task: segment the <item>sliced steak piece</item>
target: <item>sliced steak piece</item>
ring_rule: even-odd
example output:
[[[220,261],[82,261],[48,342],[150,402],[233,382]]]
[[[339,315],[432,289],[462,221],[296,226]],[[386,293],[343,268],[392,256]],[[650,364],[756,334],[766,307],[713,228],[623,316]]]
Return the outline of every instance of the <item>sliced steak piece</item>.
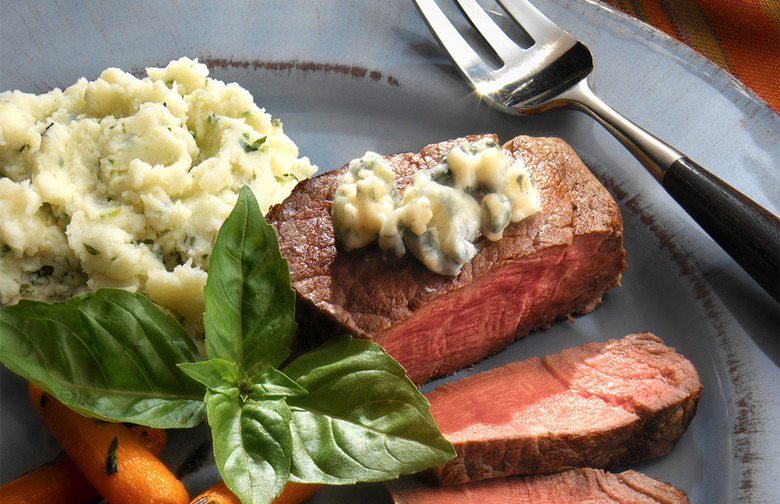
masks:
[[[433,486],[415,477],[405,477],[386,484],[395,504],[482,504],[486,503],[523,504],[553,503],[560,504],[686,504],[690,501],[682,490],[632,470],[615,474],[592,468],[580,468],[549,474],[507,477],[444,487]]]
[[[299,334],[316,343],[335,333],[347,333],[379,343],[406,368],[411,379],[417,384],[457,371],[505,348],[509,343],[535,329],[546,327],[557,319],[594,309],[608,290],[618,284],[625,266],[622,217],[616,202],[566,143],[559,139],[518,137],[502,146],[511,160],[522,158],[536,180],[541,196],[541,211],[523,221],[509,225],[502,240],[494,242],[478,237],[477,254],[456,277],[434,274],[408,252],[402,259],[373,245],[346,253],[334,239],[331,217],[332,200],[345,167],[300,183],[284,202],[270,209],[266,217],[278,235],[282,254],[289,262],[292,284],[298,295]],[[401,194],[415,171],[433,166],[460,139],[427,146],[420,152],[389,156]]]
[[[441,385],[426,394],[434,417],[444,436],[455,445],[457,456],[451,461],[432,470],[432,475],[443,484],[455,484],[516,474],[548,473],[575,467],[613,467],[664,455],[674,447],[694,416],[702,386],[693,364],[649,332],[642,332],[602,343],[590,343],[552,355],[513,363]]]

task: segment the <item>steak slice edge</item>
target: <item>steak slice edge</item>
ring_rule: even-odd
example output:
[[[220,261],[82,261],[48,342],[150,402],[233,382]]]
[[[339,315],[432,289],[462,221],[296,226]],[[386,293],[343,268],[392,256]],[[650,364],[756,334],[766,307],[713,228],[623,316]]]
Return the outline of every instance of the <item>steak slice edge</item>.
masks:
[[[512,476],[445,487],[438,487],[427,484],[418,477],[410,476],[384,484],[392,495],[394,504],[474,504],[493,503],[516,504],[552,503],[561,504],[688,504],[689,500],[684,491],[635,471],[629,470],[619,473],[612,473],[593,468],[581,468],[555,473],[536,475]]]

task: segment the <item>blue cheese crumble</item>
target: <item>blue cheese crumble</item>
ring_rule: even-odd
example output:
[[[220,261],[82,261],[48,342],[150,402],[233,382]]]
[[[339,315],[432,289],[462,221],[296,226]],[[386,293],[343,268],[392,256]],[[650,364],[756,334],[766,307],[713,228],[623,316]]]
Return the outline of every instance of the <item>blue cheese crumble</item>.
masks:
[[[510,163],[494,140],[486,138],[475,141],[456,144],[435,166],[415,173],[400,202],[392,170],[382,157],[373,153],[352,161],[337,190],[332,211],[335,236],[346,250],[360,248],[376,240],[382,250],[391,250],[400,257],[408,250],[432,271],[444,275],[458,275],[464,265],[476,255],[475,241],[479,233],[492,241],[500,240],[509,222],[517,222],[537,212],[540,206],[540,197],[533,178],[521,160]]]
[[[376,240],[383,222],[399,204],[399,196],[392,169],[381,155],[368,151],[365,156],[349,162],[348,170],[343,176],[334,198],[332,210],[333,221],[338,224],[334,226],[335,235],[347,251],[363,247]]]

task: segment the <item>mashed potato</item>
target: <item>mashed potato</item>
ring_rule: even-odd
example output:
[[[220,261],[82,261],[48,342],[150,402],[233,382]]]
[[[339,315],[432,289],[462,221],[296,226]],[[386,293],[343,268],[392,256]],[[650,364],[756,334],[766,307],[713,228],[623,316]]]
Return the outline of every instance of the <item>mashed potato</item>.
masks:
[[[183,57],[164,68],[147,68],[148,78],[139,79],[116,68],[106,69],[96,81],[81,79],[69,88],[38,95],[12,91],[0,95],[0,304],[13,304],[22,298],[55,301],[102,287],[116,287],[142,293],[176,315],[192,333],[202,331],[203,293],[209,256],[219,228],[233,207],[240,187],[246,183],[254,191],[263,212],[286,197],[298,181],[317,171],[307,158],[299,158],[297,146],[283,133],[281,124],[255,104],[251,95],[235,83],[227,84],[208,77],[207,66]]]

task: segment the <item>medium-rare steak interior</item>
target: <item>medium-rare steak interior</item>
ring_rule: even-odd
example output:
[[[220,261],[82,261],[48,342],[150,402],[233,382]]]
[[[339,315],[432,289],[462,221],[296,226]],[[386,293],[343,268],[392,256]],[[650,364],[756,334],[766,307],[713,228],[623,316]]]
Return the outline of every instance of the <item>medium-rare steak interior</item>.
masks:
[[[564,350],[557,354],[515,362],[439,386],[427,394],[433,416],[445,437],[455,445],[457,458],[431,470],[433,477],[443,484],[455,484],[516,474],[548,473],[575,467],[615,467],[664,455],[672,449],[687,428],[695,414],[702,385],[693,364],[649,332],[642,332],[602,343],[596,342]]]
[[[630,469],[617,474],[591,468],[580,468],[549,474],[522,476],[514,476],[445,487],[430,485],[414,475],[385,484],[392,495],[394,504],[482,504],[486,503],[523,504],[551,503],[560,504],[687,504],[689,500],[683,491],[667,483],[662,482]]]
[[[405,367],[411,379],[419,385],[434,377],[450,374],[500,351],[517,338],[552,324],[555,320],[595,309],[609,289],[617,285],[625,268],[622,218],[616,202],[566,143],[559,139],[519,136],[502,146],[510,160],[523,159],[536,181],[541,200],[539,212],[506,228],[502,239],[495,242],[478,237],[476,256],[455,276],[436,275],[409,254],[400,258],[373,245],[346,252],[335,239],[331,217],[332,201],[344,169],[325,173],[299,184],[284,202],[271,208],[266,217],[276,231],[283,256],[289,261],[292,284],[297,293],[297,315],[300,337],[314,344],[335,333],[347,333],[379,343]],[[386,156],[395,173],[398,189],[402,193],[416,171],[431,167],[461,139],[426,146],[419,152]]]

